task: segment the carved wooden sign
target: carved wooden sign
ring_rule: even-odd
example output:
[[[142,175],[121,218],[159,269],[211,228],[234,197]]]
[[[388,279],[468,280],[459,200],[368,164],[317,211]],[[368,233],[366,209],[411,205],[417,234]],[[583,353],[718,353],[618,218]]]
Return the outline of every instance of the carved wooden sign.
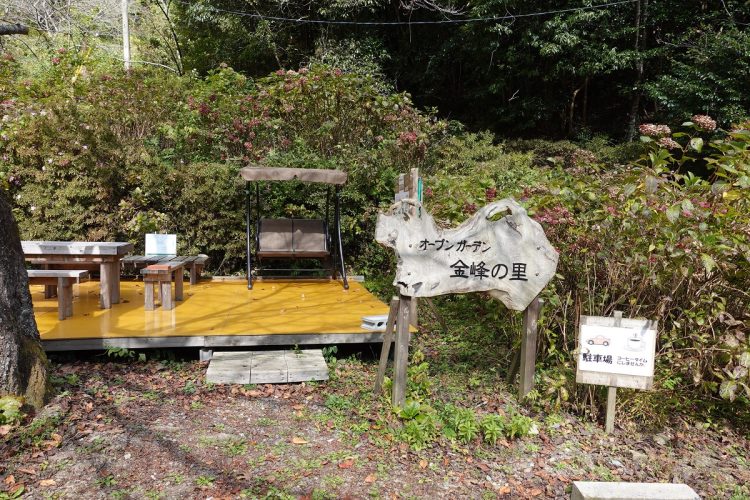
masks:
[[[510,309],[523,311],[554,276],[559,256],[546,237],[540,224],[528,217],[527,212],[510,197],[482,207],[469,219],[456,228],[443,230],[438,227],[429,213],[413,200],[404,200],[394,205],[387,214],[379,214],[376,230],[376,240],[383,245],[395,249],[398,259],[398,267],[394,285],[398,287],[402,295],[416,297],[431,297],[445,294],[486,291],[503,302]]]

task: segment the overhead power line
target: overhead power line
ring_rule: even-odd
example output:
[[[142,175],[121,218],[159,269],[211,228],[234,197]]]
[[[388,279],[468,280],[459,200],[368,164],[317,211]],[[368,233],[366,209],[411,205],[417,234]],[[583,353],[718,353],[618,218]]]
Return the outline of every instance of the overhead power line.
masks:
[[[501,16],[483,17],[460,19],[433,20],[425,21],[360,21],[332,20],[282,17],[211,7],[211,10],[218,12],[263,20],[302,24],[339,25],[369,26],[434,25],[459,24],[503,21],[521,18],[542,16],[607,8],[619,5],[634,3],[639,0],[621,0],[613,2],[597,5],[519,14],[509,14]],[[185,0],[174,0],[178,3],[192,7],[197,5]]]

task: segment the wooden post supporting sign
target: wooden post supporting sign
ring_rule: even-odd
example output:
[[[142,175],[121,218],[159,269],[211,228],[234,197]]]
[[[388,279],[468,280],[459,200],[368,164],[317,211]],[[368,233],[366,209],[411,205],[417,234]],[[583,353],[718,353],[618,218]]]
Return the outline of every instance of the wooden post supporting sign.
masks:
[[[381,392],[391,346],[393,341],[394,326],[395,324],[399,309],[399,299],[395,295],[391,300],[389,313],[384,334],[377,377],[374,390],[376,396],[378,396]]]
[[[544,301],[537,296],[524,311],[522,338],[520,357],[520,368],[519,399],[523,399],[533,388],[534,384],[535,366],[537,345],[538,327],[538,321],[542,305]]]
[[[606,410],[605,429],[605,433],[612,433],[614,430],[614,425],[616,406],[616,401],[617,387],[610,385],[608,388],[607,406]],[[622,323],[623,311],[614,311],[614,327],[621,327]]]
[[[412,298],[408,296],[400,295],[399,302],[398,317],[396,327],[397,331],[394,360],[394,374],[392,396],[392,404],[397,407],[403,407],[405,403],[406,393],[409,343],[410,331],[409,333],[411,304]]]
[[[384,335],[377,377],[374,389],[376,396],[380,394],[383,384],[391,345],[393,341],[393,333],[395,328],[394,370],[392,384],[392,405],[398,407],[405,406],[410,333],[409,329],[410,325],[409,321],[412,297],[400,295],[392,298]]]

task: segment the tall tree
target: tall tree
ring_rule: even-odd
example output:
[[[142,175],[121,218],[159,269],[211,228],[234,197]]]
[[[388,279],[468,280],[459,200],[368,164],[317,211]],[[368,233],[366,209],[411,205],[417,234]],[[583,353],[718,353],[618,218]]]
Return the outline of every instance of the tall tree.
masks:
[[[4,192],[0,189],[0,395],[12,394],[24,396],[27,403],[36,407],[42,406],[47,392],[47,360],[40,341],[40,337],[34,316],[20,237],[10,204]]]

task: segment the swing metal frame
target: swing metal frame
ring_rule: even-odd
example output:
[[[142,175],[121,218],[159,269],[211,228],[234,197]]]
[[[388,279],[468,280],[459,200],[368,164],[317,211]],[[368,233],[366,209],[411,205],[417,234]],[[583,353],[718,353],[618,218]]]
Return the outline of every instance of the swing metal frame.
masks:
[[[318,272],[322,269],[264,268],[262,264],[263,259],[317,259],[328,263],[331,279],[337,279],[339,272],[342,279],[344,290],[349,288],[344,262],[343,248],[341,236],[340,199],[340,191],[347,179],[347,173],[337,170],[259,167],[246,167],[240,170],[241,177],[246,181],[246,241],[248,290],[253,288],[253,254],[255,259],[257,278],[263,278],[263,270],[294,272]],[[325,219],[277,219],[263,218],[261,212],[260,183],[265,181],[295,181],[327,184]],[[251,234],[252,219],[251,215],[252,195],[251,183],[255,183],[255,239]],[[330,214],[331,186],[334,187],[333,235],[330,230]]]

